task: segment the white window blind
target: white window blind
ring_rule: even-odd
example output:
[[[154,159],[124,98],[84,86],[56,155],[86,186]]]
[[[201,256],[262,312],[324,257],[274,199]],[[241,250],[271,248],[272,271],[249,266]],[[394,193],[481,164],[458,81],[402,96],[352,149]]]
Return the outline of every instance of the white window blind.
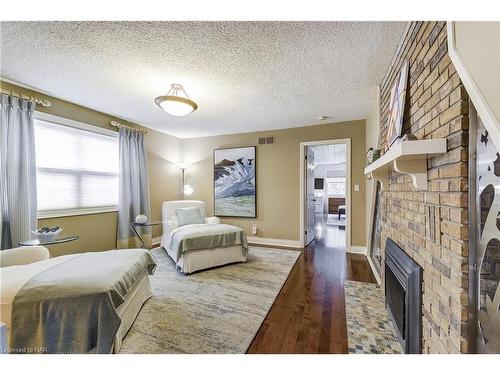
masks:
[[[39,214],[44,215],[56,211],[84,211],[93,208],[115,208],[118,204],[118,192],[119,154],[118,137],[63,125],[50,121],[35,119],[35,138],[37,173],[37,189]]]

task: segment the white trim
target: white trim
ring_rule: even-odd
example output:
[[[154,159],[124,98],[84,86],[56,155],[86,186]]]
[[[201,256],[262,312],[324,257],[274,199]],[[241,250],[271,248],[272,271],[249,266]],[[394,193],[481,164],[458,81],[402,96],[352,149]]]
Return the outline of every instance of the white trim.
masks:
[[[118,212],[118,206],[106,206],[104,207],[78,208],[70,209],[52,210],[38,211],[38,219],[55,218],[59,217],[78,216],[86,215],[103,213],[112,212]]]
[[[269,238],[254,236],[247,236],[248,243],[259,245],[276,246],[280,246],[300,249],[303,246],[301,246],[299,241],[282,239]]]
[[[373,262],[371,258],[372,257],[367,257],[368,261],[369,264],[373,274],[378,284],[381,285],[381,278],[377,271]]]
[[[159,245],[160,245],[161,241],[161,236],[157,237],[152,238],[152,246]]]
[[[50,122],[63,126],[67,126],[83,130],[110,136],[117,138],[119,132],[89,124],[77,121],[62,117],[49,114],[43,112],[35,111],[34,118],[38,120]]]
[[[466,90],[476,109],[476,111],[481,119],[486,129],[491,136],[490,138],[498,149],[500,149],[500,123],[484,98],[480,89],[475,82],[459,52],[456,47],[455,21],[447,21],[448,51],[450,58]]]
[[[355,254],[359,254],[367,256],[367,247],[363,246],[352,246],[348,248],[347,253]]]
[[[300,217],[299,235],[300,241],[299,240],[300,247],[304,247],[305,220],[304,216],[305,214],[304,210],[305,204],[305,178],[304,167],[305,149],[307,146],[335,144],[340,144],[345,143],[347,146],[347,175],[346,173],[347,181],[346,193],[347,219],[346,224],[347,228],[346,235],[346,249],[351,248],[351,216],[352,218],[351,201],[352,188],[351,171],[352,167],[351,162],[351,138],[344,138],[342,139],[336,139],[316,141],[300,142],[300,149],[299,168],[300,172],[299,187]]]
[[[389,180],[389,170],[392,165],[394,170],[400,173],[409,175],[412,179],[413,186],[417,189],[422,190],[427,190],[428,181],[427,158],[440,154],[446,153],[447,147],[447,138],[437,138],[435,139],[428,139],[401,141],[395,144],[382,156],[364,169],[364,173],[379,181],[382,189],[387,189]]]

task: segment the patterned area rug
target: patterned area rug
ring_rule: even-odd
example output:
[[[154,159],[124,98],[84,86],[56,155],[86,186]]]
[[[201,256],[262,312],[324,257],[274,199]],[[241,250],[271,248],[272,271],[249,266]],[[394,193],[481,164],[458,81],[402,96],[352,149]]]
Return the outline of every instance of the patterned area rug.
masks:
[[[397,337],[395,329],[389,317],[388,312],[385,307],[382,290],[378,284],[349,281],[345,281],[346,316],[348,336],[348,349],[350,354],[398,354],[402,353],[402,348]]]
[[[250,247],[246,263],[235,264],[186,275],[176,271],[174,263],[164,250],[158,248],[151,251],[159,263],[157,269],[151,280],[154,296],[146,302],[132,328],[124,339],[120,353],[245,353],[261,325],[297,259],[301,255],[299,251]]]

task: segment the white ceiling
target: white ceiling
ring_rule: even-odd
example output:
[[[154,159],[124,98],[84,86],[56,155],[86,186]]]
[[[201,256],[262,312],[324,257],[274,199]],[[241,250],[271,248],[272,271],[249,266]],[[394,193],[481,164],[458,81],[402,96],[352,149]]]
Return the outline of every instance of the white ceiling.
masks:
[[[1,22],[1,74],[3,78],[21,83],[55,96],[96,110],[111,114],[178,137],[192,137],[295,127],[318,123],[318,116],[327,115],[330,122],[365,118],[375,94],[375,86],[381,81],[393,55],[406,23],[382,22]],[[199,109],[186,117],[178,118],[168,115],[153,103],[155,97],[166,93],[173,82],[182,84],[191,98],[198,103]]]
[[[346,144],[332,144],[328,145],[323,145],[311,146],[311,148],[314,153],[314,165],[329,164],[335,164],[346,163]]]

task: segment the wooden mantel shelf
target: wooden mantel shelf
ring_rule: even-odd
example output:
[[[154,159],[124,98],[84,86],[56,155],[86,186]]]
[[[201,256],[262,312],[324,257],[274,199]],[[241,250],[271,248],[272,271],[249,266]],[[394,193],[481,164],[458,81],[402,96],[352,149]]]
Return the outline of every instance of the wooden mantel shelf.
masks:
[[[392,165],[397,172],[411,176],[413,184],[418,190],[427,190],[427,158],[447,152],[447,146],[446,139],[432,139],[428,140],[422,140],[406,141],[395,144],[382,156],[364,169],[365,175],[370,176],[374,179],[380,181],[383,190],[387,185],[390,166]]]

